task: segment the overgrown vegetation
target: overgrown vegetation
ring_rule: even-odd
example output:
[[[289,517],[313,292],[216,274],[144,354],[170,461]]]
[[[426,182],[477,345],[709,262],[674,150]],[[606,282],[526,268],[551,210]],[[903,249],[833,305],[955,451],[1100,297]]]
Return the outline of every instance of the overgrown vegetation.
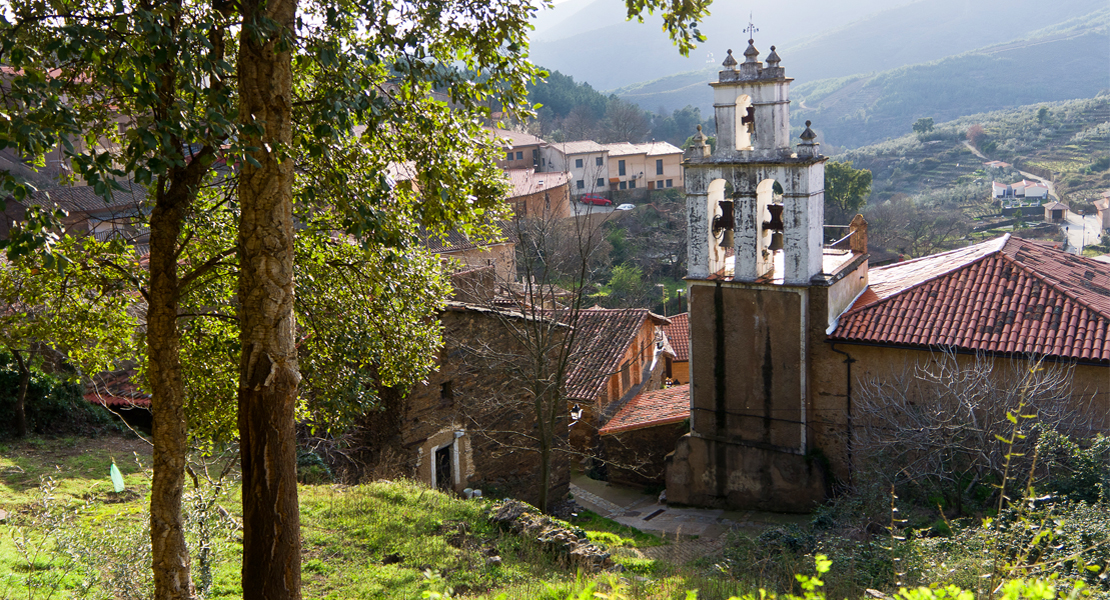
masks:
[[[55,374],[45,373],[40,366],[31,366],[27,393],[26,416],[29,431],[39,434],[85,434],[117,429],[110,414],[101,407],[91,404],[82,398],[83,386],[65,377],[65,373]],[[15,408],[20,376],[19,369],[11,355],[0,351],[0,440],[16,434]]]

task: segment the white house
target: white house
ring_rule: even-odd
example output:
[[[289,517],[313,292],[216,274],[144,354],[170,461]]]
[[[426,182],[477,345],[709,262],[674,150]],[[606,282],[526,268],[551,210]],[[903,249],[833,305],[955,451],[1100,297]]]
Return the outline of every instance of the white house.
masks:
[[[541,171],[560,171],[569,174],[571,195],[576,197],[585,194],[601,193],[608,190],[609,164],[608,150],[602,145],[592,140],[545,144],[540,150],[541,162]]]

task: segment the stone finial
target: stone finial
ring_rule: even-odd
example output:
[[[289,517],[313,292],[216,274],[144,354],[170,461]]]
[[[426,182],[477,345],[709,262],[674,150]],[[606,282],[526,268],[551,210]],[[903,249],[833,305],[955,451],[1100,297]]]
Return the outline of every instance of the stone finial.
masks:
[[[776,51],[776,48],[773,44],[770,48],[772,52],[766,57],[766,62],[768,66],[773,68],[778,66],[781,61],[781,59]]]
[[[757,62],[757,58],[760,52],[754,47],[754,39],[749,39],[749,44],[747,48],[744,52],[744,55],[746,58],[745,62],[752,63]]]
[[[729,69],[734,69],[738,63],[732,54],[732,49],[727,50],[727,56],[721,65]]]
[[[685,152],[687,158],[704,158],[710,156],[710,148],[706,143],[708,139],[702,131],[701,125],[697,125],[697,132],[693,137],[690,145]]]
[[[819,144],[815,141],[817,136],[811,129],[811,121],[806,120],[806,128],[800,136],[802,141],[798,146],[797,156],[801,158],[814,158],[819,156]]]
[[[805,144],[813,144],[817,136],[811,129],[811,120],[805,121],[806,129],[801,133],[800,137]]]

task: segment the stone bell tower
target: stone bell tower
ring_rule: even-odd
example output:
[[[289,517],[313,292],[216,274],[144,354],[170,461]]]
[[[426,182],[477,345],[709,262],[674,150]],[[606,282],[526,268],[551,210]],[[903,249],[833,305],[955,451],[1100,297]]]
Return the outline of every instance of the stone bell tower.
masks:
[[[814,409],[813,356],[823,352],[825,329],[866,286],[866,252],[823,248],[824,162],[808,121],[797,145],[791,146],[789,115],[789,83],[774,45],[764,64],[751,38],[741,64],[729,52],[713,88],[717,139],[712,150],[700,130],[685,155],[691,355],[691,429],[667,460],[667,501],[690,505],[806,511],[824,498],[828,480],[824,467],[813,460],[816,436],[810,419]]]

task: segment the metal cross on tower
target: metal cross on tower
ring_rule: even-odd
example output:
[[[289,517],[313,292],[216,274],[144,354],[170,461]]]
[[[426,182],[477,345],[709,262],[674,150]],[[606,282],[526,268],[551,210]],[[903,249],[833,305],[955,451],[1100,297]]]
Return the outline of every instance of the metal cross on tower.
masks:
[[[759,31],[759,29],[755,27],[752,18],[752,13],[750,13],[748,27],[744,31],[748,33],[750,43],[754,38],[754,33]]]

